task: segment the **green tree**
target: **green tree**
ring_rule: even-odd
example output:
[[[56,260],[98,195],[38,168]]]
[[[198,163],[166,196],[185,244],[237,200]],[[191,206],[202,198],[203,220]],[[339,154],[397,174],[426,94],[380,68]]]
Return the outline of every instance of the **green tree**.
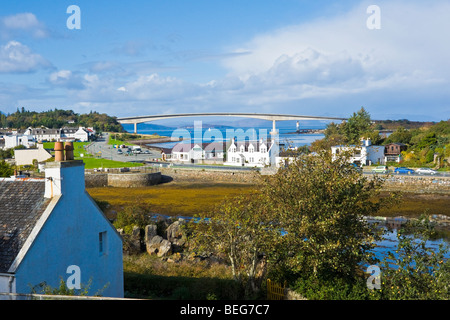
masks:
[[[274,242],[280,238],[280,231],[273,222],[273,215],[270,205],[260,194],[255,193],[248,195],[242,195],[232,199],[227,199],[213,211],[209,217],[191,225],[190,248],[202,255],[214,254],[227,260],[230,264],[234,279],[239,283],[244,290],[246,298],[255,298],[260,292],[262,281],[266,274],[268,266],[268,256],[274,247]]]
[[[3,161],[0,161],[0,177],[9,177],[13,175],[14,174],[14,170],[12,166],[8,164],[5,160],[1,160]]]
[[[386,299],[425,299],[430,300],[443,299],[447,300],[450,299],[450,261],[444,257],[448,252],[448,245],[440,244],[437,250],[426,244],[431,239],[435,233],[434,225],[430,221],[428,215],[423,215],[417,220],[411,220],[404,227],[398,231],[398,249],[393,252],[389,252],[388,257],[383,260],[382,267],[382,284],[380,297]]]
[[[348,155],[342,153],[336,159],[332,160],[330,152],[323,152],[316,155],[301,155],[286,168],[280,168],[277,173],[271,176],[265,176],[261,191],[273,209],[274,219],[286,233],[282,238],[281,250],[278,250],[279,260],[289,262],[289,269],[304,273],[311,273],[318,277],[325,277],[330,275],[351,278],[356,276],[359,264],[364,261],[372,261],[374,241],[378,239],[380,235],[373,226],[366,222],[364,217],[374,215],[383,207],[391,205],[397,197],[393,194],[379,201],[383,180],[377,177],[367,178],[348,164]]]
[[[407,145],[410,144],[411,139],[412,137],[412,133],[408,130],[403,127],[400,127],[395,131],[385,140],[385,144],[390,143],[402,143]]]
[[[362,106],[358,112],[353,114],[342,126],[342,132],[350,144],[359,144],[362,134],[368,132],[373,131],[370,115]]]
[[[122,228],[125,233],[131,233],[134,226],[144,229],[146,225],[151,224],[150,210],[148,206],[140,200],[137,200],[136,203],[131,206],[127,206],[127,207],[118,213],[113,225],[118,229]]]

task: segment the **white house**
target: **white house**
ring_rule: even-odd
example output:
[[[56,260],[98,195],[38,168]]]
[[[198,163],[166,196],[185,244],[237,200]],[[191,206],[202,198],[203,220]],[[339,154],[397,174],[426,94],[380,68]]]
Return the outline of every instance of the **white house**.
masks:
[[[82,127],[74,128],[63,127],[59,129],[39,128],[28,128],[25,132],[26,135],[30,135],[37,141],[52,141],[71,140],[75,140],[83,142],[87,142],[90,138],[96,132],[92,129],[87,129]]]
[[[372,145],[370,139],[361,139],[361,145],[347,145],[333,146],[331,147],[332,155],[333,159],[335,159],[339,153],[346,152],[351,152],[349,162],[359,165],[384,164],[384,155],[385,147],[383,146]]]
[[[37,160],[39,162],[45,161],[53,157],[52,156],[48,151],[44,149],[43,144],[37,144],[37,148],[20,149],[14,150],[14,154],[15,164],[19,166],[20,165],[29,165],[33,164],[33,160]]]
[[[45,179],[0,179],[0,253],[0,292],[15,293],[30,293],[32,287],[38,290],[44,283],[56,289],[62,281],[75,288],[87,286],[89,295],[99,294],[106,297],[123,297],[124,292],[123,281],[122,238],[85,190],[84,163],[78,160],[69,160],[46,163]]]
[[[225,165],[244,166],[259,167],[263,167],[271,164],[271,157],[274,150],[276,149],[272,147],[276,144],[271,140],[263,140],[263,139],[252,141],[248,140],[244,141],[238,141],[233,138],[227,147],[226,160]]]
[[[35,145],[35,140],[32,135],[24,134],[14,134],[12,135],[5,135],[4,138],[5,143],[4,148],[6,149],[10,148],[14,148],[20,145],[27,147],[25,148],[29,148]]]
[[[57,141],[60,139],[61,135],[61,129],[38,128],[37,128],[28,128],[25,132],[24,134],[33,136],[33,138],[37,141]]]
[[[61,129],[61,140],[75,140],[83,142],[85,142],[89,141],[89,133],[86,129],[82,127],[76,128],[67,128],[65,127]]]
[[[225,152],[225,144],[221,142],[201,143],[183,143],[183,142],[175,145],[170,152],[168,157],[166,153],[166,159],[170,161],[189,163],[206,160],[211,161],[223,161]]]

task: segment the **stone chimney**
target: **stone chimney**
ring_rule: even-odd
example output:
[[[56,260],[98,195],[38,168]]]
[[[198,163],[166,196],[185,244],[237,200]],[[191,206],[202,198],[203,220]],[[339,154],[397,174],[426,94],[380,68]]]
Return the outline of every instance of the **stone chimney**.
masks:
[[[55,142],[55,162],[47,162],[45,166],[45,191],[44,198],[51,198],[59,195],[72,196],[81,192],[84,193],[85,189],[84,162],[81,160],[74,160],[73,151],[73,143],[67,143],[64,147],[62,142]]]

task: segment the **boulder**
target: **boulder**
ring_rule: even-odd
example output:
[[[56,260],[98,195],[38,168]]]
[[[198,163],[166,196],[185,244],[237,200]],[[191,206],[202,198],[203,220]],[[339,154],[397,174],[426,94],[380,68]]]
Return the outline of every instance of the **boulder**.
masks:
[[[177,252],[182,251],[183,248],[186,243],[186,236],[184,231],[182,227],[185,222],[183,219],[179,219],[179,220],[173,223],[167,228],[166,233],[167,240],[168,240],[172,243],[174,251]]]
[[[157,254],[158,257],[163,257],[170,256],[172,253],[172,245],[168,240],[164,239],[161,243],[160,246],[159,251]]]
[[[150,242],[153,237],[157,235],[157,225],[153,224],[151,225],[149,225],[145,226],[145,233],[144,240],[146,244]]]
[[[156,254],[159,257],[167,256],[171,254],[172,254],[172,246],[170,242],[168,240],[164,239],[160,236],[156,235],[149,241],[151,242],[146,243],[146,249],[149,254],[152,255]]]

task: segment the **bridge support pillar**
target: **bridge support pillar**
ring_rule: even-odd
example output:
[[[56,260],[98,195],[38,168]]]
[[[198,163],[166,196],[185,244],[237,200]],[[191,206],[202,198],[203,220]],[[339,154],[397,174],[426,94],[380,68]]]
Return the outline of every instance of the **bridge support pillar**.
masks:
[[[270,131],[271,135],[273,135],[277,134],[276,124],[276,120],[272,120],[273,122],[273,127],[271,133]]]
[[[134,125],[134,133],[137,134],[137,122],[135,122]]]

